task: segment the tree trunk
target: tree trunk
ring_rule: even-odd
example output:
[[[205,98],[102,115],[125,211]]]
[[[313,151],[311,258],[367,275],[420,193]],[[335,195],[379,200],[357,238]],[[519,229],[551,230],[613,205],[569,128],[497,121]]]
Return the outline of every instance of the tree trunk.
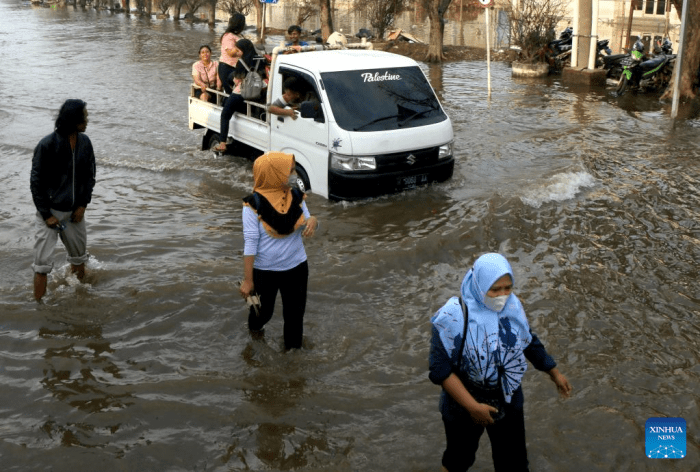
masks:
[[[210,0],[209,3],[210,9],[208,23],[211,27],[215,25],[216,17],[216,12],[217,0]]]
[[[676,67],[682,66],[682,70],[679,85],[679,96],[681,100],[689,100],[696,97],[697,93],[693,88],[700,66],[700,8],[696,7],[698,0],[689,0],[686,22],[685,39],[681,38],[683,42],[683,55],[682,64],[676,63]],[[679,15],[682,19],[682,8],[683,0],[671,0]],[[664,99],[670,99],[673,95],[673,81],[661,98]]]
[[[320,12],[320,17],[322,36],[325,43],[327,39],[333,32],[332,10],[330,0],[319,0]]]
[[[430,31],[428,52],[425,61],[431,63],[437,63],[442,62],[445,58],[443,51],[444,25],[444,16],[452,0],[426,0],[426,6],[430,23]]]
[[[260,39],[264,37],[264,32],[262,31],[263,9],[263,5],[260,1],[255,1],[254,4],[256,12],[256,26],[258,33],[258,38]]]
[[[146,2],[146,14],[150,19],[152,16],[152,14],[153,0],[145,0]]]
[[[179,21],[180,17],[181,11],[182,2],[180,0],[176,0],[174,7],[174,11],[173,16],[174,21]]]

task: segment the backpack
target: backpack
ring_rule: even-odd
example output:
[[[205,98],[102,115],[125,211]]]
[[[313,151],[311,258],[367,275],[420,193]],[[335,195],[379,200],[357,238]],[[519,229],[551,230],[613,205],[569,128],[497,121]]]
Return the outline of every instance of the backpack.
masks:
[[[248,100],[254,100],[260,97],[264,84],[262,76],[257,71],[257,63],[255,69],[251,70],[242,58],[238,58],[248,72],[242,82],[240,88],[240,93],[243,99]],[[261,59],[256,59],[258,63]]]

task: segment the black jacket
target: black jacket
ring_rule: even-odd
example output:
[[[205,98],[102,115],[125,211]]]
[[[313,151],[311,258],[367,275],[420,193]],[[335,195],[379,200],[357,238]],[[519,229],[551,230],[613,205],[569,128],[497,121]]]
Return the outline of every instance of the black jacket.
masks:
[[[30,182],[32,196],[35,206],[44,219],[51,217],[50,209],[61,211],[73,211],[79,207],[85,207],[90,203],[95,182],[96,169],[94,151],[90,140],[84,133],[78,133],[75,152],[72,151],[68,137],[54,132],[40,140],[34,151]]]

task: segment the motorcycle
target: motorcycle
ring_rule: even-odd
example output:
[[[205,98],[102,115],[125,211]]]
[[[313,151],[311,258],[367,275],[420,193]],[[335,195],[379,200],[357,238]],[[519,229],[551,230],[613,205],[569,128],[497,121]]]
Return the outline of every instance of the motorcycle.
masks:
[[[623,70],[623,61],[630,57],[630,53],[625,53],[621,54],[617,54],[605,56],[602,57],[602,67],[606,72],[606,77],[616,80],[619,80],[621,74]]]
[[[670,39],[665,40],[661,48],[661,53],[655,56],[650,59],[646,59],[644,55],[644,45],[640,38],[634,44],[629,57],[622,60],[621,64],[623,68],[616,90],[618,96],[622,96],[628,89],[635,89],[643,92],[661,90],[666,88],[670,82],[676,58],[676,55],[671,53],[672,51]]]
[[[550,42],[548,46],[549,51],[548,56],[549,63],[552,68],[556,70],[560,70],[570,66],[573,37],[573,30],[568,26],[560,35],[559,39]],[[612,52],[609,46],[609,40],[597,40],[597,63],[601,65],[600,57],[606,57],[601,53],[605,52],[609,56]]]
[[[629,53],[602,56],[602,67],[606,72],[606,77],[615,80],[619,81],[620,77],[624,68],[622,63],[632,55]],[[654,49],[655,52],[654,56],[657,56],[661,54],[674,58],[677,56],[673,54],[672,42],[666,37],[663,42],[659,42]]]

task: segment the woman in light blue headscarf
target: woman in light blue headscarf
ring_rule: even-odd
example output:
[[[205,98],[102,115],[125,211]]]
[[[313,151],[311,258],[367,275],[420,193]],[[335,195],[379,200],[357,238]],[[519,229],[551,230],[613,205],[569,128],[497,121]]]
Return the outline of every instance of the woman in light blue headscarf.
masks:
[[[461,297],[452,297],[431,319],[433,327],[430,357],[430,380],[443,387],[440,406],[448,444],[442,458],[442,471],[464,472],[474,463],[480,437],[485,428],[491,441],[495,471],[515,472],[528,470],[523,410],[522,378],[527,368],[526,358],[539,370],[547,372],[561,394],[567,398],[573,389],[565,376],[559,372],[554,361],[535,334],[531,332],[522,304],[512,291],[514,280],[511,266],[501,254],[489,253],[478,258],[472,269],[468,271],[461,285]]]

